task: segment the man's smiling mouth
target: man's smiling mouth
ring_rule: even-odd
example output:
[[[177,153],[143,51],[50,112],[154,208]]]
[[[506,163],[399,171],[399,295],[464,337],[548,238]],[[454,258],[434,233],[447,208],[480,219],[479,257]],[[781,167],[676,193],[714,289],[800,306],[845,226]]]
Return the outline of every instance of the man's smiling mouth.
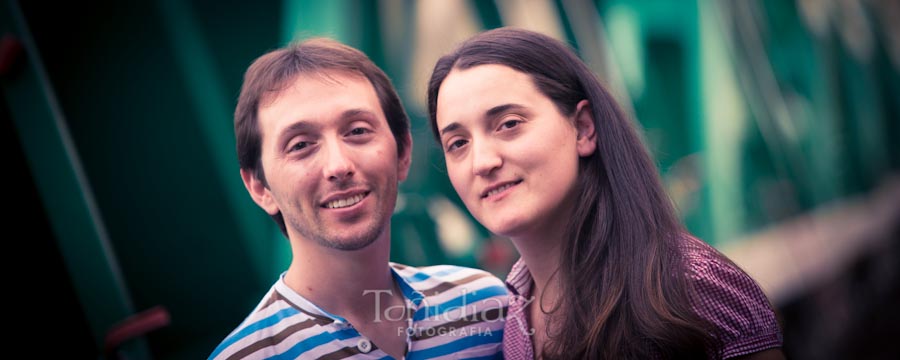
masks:
[[[356,204],[363,200],[367,195],[368,197],[369,192],[363,192],[355,195],[340,199],[329,201],[323,205],[324,208],[333,209],[343,208],[351,206]]]

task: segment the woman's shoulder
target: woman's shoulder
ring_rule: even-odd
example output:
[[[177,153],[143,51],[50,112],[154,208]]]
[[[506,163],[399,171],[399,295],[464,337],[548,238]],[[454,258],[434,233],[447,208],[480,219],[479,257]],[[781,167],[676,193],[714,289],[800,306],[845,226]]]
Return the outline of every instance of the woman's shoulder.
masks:
[[[692,306],[695,312],[713,327],[715,337],[721,344],[720,354],[723,358],[741,355],[781,346],[782,336],[773,309],[764,293],[755,281],[745,272],[714,248],[700,240],[693,237],[688,237],[681,243],[688,269],[688,278],[693,287]]]
[[[688,268],[688,275],[695,281],[700,281],[719,278],[735,280],[748,280],[752,281],[748,275],[726,257],[717,250],[703,241],[693,236],[688,235],[684,237],[680,243],[681,250]]]

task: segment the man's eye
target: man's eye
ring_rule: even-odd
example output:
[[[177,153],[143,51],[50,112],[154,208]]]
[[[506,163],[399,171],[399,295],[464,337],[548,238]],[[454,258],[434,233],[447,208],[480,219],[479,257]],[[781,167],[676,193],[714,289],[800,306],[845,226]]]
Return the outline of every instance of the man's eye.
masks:
[[[290,147],[289,152],[292,152],[301,150],[309,146],[309,143],[304,141],[302,141],[296,143]]]
[[[349,133],[349,135],[362,135],[368,133],[369,131],[368,129],[360,127],[361,128],[356,128],[352,129]]]

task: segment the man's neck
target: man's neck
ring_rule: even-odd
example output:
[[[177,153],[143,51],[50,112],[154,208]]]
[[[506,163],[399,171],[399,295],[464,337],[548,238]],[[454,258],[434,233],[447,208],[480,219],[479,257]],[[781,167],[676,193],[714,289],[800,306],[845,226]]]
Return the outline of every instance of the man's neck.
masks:
[[[406,302],[399,286],[395,281],[388,263],[390,251],[390,233],[386,230],[376,241],[362,249],[350,251],[327,248],[309,241],[292,241],[293,261],[284,278],[286,285],[323,310],[346,319],[362,335],[371,340],[385,352],[396,358],[402,358],[407,348],[406,334],[408,315]]]
[[[348,251],[329,248],[307,242],[303,244],[292,243],[293,260],[285,276],[285,283],[292,289],[324,310],[348,319],[354,318],[359,319],[375,316],[375,311],[381,311],[374,307],[376,297],[381,296],[380,306],[387,306],[388,297],[377,293],[363,294],[367,291],[392,291],[394,295],[403,296],[396,293],[393,277],[388,263],[390,251],[390,236],[387,232],[374,242],[363,249]]]

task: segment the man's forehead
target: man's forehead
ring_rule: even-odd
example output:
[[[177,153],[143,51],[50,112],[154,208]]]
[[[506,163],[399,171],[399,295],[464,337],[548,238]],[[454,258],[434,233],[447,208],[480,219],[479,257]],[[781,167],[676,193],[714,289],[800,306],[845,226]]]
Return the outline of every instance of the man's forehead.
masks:
[[[287,131],[300,129],[315,130],[334,123],[339,123],[346,119],[368,117],[374,119],[385,117],[378,96],[368,79],[362,75],[347,71],[332,70],[299,74],[279,89],[272,91],[263,98],[257,111],[258,118],[263,128],[268,128],[276,136]],[[338,87],[330,90],[322,87]],[[360,93],[359,86],[364,88]],[[297,101],[303,102],[302,106]]]

